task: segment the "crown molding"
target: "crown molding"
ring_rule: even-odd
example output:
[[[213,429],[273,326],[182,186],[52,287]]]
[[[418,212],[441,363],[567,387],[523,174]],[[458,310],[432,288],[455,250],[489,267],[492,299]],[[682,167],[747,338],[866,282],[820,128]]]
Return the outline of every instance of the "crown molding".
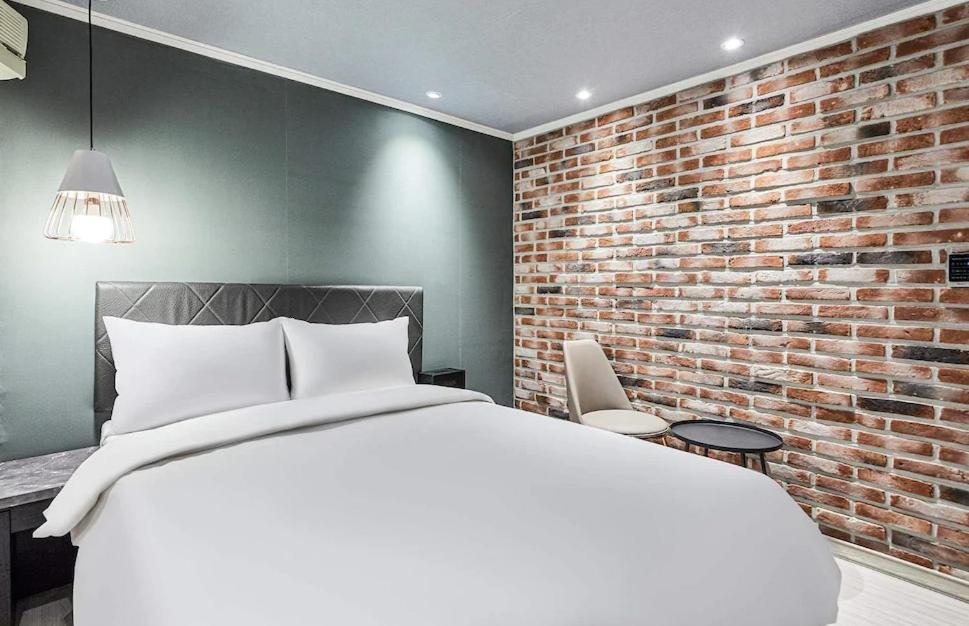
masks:
[[[741,73],[800,54],[829,46],[852,38],[860,34],[915,17],[936,12],[962,3],[966,0],[930,0],[824,35],[741,62],[618,100],[559,119],[513,133],[512,140],[516,141],[554,130],[632,105],[639,104],[698,86],[709,82]]]
[[[512,138],[511,133],[480,124],[424,107],[293,69],[143,26],[98,12],[92,12],[92,21],[97,26],[134,37],[272,75],[342,94],[480,133],[508,140]],[[83,22],[87,21],[87,9],[59,0],[10,0],[13,2]]]

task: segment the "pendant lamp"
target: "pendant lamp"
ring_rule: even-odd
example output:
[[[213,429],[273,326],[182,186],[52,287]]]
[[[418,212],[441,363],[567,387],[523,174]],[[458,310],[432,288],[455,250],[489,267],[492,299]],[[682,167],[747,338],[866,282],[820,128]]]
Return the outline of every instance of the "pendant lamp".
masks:
[[[130,243],[134,241],[134,233],[126,201],[113,169],[111,162],[107,155],[94,149],[93,80],[93,47],[92,0],[88,1],[89,87],[89,125],[90,149],[74,152],[54,200],[44,231],[44,236],[51,239],[97,243]]]

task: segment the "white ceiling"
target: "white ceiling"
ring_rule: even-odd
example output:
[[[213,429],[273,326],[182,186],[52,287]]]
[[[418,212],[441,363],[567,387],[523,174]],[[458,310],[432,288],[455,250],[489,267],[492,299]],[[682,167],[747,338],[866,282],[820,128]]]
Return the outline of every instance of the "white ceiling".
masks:
[[[922,2],[918,0],[273,0],[258,2],[238,0],[157,0],[151,1],[97,0],[95,11],[131,22],[432,109],[507,132],[516,132],[764,54]],[[746,46],[730,54],[720,49],[719,43],[732,34],[746,39]],[[574,97],[580,87],[592,90],[592,98],[582,103]],[[424,94],[428,89],[443,92],[442,100],[429,100]],[[67,0],[72,4],[86,6],[86,0]]]

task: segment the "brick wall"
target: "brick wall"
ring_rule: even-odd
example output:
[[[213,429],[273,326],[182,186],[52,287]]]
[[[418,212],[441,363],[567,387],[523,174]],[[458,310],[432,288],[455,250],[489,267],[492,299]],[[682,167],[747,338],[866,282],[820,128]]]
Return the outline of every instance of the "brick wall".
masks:
[[[769,456],[774,475],[828,534],[969,580],[969,289],[946,285],[947,253],[969,239],[969,4],[857,36],[850,40],[515,143],[516,401],[522,409],[566,417],[561,341],[580,334],[592,335],[605,347],[636,408],[672,420],[703,418],[730,419],[768,427],[785,437],[785,448]]]

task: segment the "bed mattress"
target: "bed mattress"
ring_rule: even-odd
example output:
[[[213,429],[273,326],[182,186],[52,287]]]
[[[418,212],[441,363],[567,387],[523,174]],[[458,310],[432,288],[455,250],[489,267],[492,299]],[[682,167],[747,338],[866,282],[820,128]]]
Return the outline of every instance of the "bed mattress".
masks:
[[[311,625],[394,626],[591,626],[733,624],[819,626],[836,620],[839,573],[827,545],[814,524],[775,482],[757,472],[615,434],[496,405],[475,392],[417,385],[264,405],[197,418],[148,431],[111,436],[77,472],[47,512],[39,537],[71,532],[78,549],[75,590],[75,626]]]

